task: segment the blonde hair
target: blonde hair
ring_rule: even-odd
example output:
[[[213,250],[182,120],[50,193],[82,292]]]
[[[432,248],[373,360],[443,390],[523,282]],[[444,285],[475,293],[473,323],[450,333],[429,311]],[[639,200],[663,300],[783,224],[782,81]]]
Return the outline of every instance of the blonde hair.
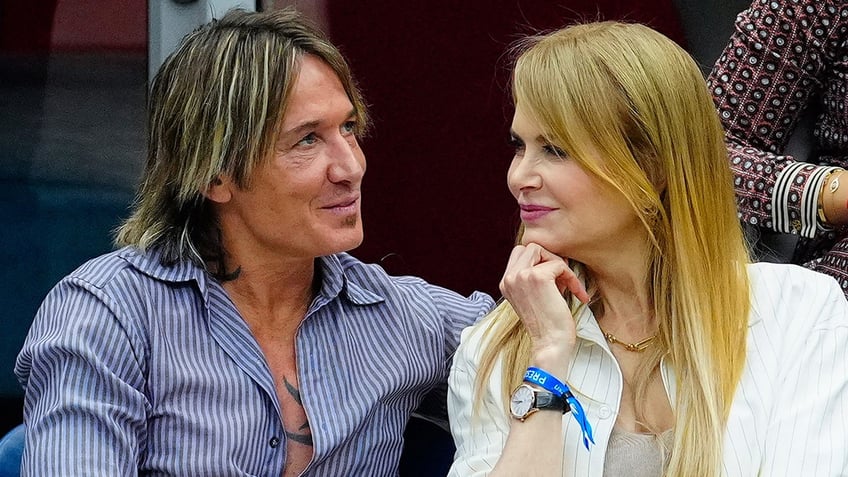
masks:
[[[177,50],[166,59],[152,83],[149,101],[147,162],[131,215],[116,231],[116,245],[133,245],[143,250],[152,247],[161,249],[163,263],[190,260],[210,268],[221,277],[226,277],[225,256],[216,219],[202,193],[221,173],[230,176],[239,187],[248,188],[253,170],[269,156],[303,55],[314,55],[326,63],[338,76],[354,107],[359,135],[363,132],[367,122],[366,107],[342,55],[317,28],[291,8],[259,13],[235,9],[199,28],[184,38]]]
[[[659,331],[636,378],[636,403],[642,403],[648,380],[657,372],[663,355],[676,372],[675,435],[667,476],[711,476],[720,474],[724,427],[744,364],[750,296],[746,265],[750,261],[737,214],[721,124],[699,69],[690,56],[674,42],[644,25],[610,22],[576,25],[547,35],[532,37],[522,42],[513,75],[513,98],[546,133],[546,137],[597,179],[624,195],[644,226],[652,246],[647,260],[649,288]],[[503,398],[518,384],[529,361],[529,338],[511,306],[504,300],[486,320],[486,343],[474,389],[477,405],[498,359],[503,361]],[[578,272],[586,279],[594,300],[598,298],[589,277],[578,264]],[[576,314],[579,302],[570,296],[565,296]],[[604,162],[592,160],[591,148],[598,151]],[[644,414],[637,408],[637,419]]]

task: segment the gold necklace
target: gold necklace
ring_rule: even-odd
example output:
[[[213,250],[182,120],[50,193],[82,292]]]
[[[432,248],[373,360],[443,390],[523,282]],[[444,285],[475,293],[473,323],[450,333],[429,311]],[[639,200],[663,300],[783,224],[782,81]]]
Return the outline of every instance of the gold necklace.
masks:
[[[623,346],[627,351],[636,352],[641,352],[648,348],[649,343],[656,338],[657,335],[655,334],[638,342],[634,343],[628,343],[620,340],[610,333],[605,332],[601,330],[602,334],[609,344],[618,344]]]

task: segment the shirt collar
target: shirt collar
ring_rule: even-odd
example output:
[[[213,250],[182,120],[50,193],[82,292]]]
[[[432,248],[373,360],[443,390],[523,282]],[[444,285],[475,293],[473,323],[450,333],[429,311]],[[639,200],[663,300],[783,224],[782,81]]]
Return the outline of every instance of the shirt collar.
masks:
[[[189,260],[183,260],[167,265],[162,263],[161,251],[155,248],[143,250],[130,246],[119,251],[119,256],[125,260],[142,273],[160,281],[176,283],[195,281],[206,303],[208,303],[208,283],[209,277],[207,272],[204,268]]]
[[[318,296],[330,301],[343,293],[350,302],[357,305],[370,305],[385,301],[385,297],[375,290],[371,290],[357,280],[345,266],[343,262],[354,260],[350,255],[344,253],[320,257],[316,261],[317,268],[321,273],[322,284]]]
[[[322,282],[318,296],[323,298],[322,302],[327,302],[343,294],[352,303],[358,305],[370,305],[385,301],[385,297],[376,291],[367,288],[353,277],[343,263],[354,260],[349,254],[336,254],[316,258],[316,268],[320,271]],[[155,249],[144,251],[134,247],[126,247],[118,253],[124,259],[141,272],[151,277],[162,281],[178,283],[183,282],[195,281],[205,299],[208,295],[208,285],[209,275],[205,269],[193,262],[186,260],[167,265],[161,264],[161,252]]]
[[[158,249],[152,249],[143,251],[134,247],[126,247],[119,252],[120,257],[128,262],[141,272],[156,279],[169,282],[185,282],[194,280],[205,284],[207,274],[205,270],[195,263],[187,260],[183,260],[167,265],[163,264],[161,253]]]
[[[607,347],[606,341],[600,328],[596,321],[594,316],[589,306],[584,304],[578,307],[575,314],[576,328],[577,336],[600,345],[603,347]]]

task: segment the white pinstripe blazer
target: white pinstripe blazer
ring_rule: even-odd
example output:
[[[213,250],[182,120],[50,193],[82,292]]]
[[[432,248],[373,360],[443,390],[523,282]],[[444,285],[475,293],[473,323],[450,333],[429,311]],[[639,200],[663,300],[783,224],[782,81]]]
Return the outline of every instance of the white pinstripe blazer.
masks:
[[[752,285],[752,308],[749,324],[746,367],[732,405],[725,436],[723,460],[725,476],[848,476],[848,304],[833,278],[795,266],[760,263],[749,266]],[[578,349],[569,371],[568,382],[582,393],[581,399],[594,430],[595,444],[589,452],[583,447],[579,425],[569,414],[563,416],[565,477],[601,477],[603,473],[606,449],[619,404],[622,378],[619,368],[591,312],[587,309],[577,316]],[[494,467],[505,444],[510,424],[501,395],[501,367],[497,365],[488,384],[484,403],[473,423],[471,419],[473,383],[482,347],[481,328],[480,324],[465,330],[451,372],[448,400],[451,428],[458,449],[449,476],[485,476]],[[671,403],[675,402],[674,375],[671,367],[664,364],[661,371]]]

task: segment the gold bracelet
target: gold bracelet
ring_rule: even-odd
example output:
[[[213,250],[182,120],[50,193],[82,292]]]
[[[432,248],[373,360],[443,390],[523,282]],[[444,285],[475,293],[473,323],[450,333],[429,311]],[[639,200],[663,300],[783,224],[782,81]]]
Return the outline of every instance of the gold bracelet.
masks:
[[[818,196],[817,210],[819,219],[823,224],[828,224],[830,223],[825,214],[824,209],[824,199],[825,184],[830,194],[834,194],[839,189],[840,185],[839,179],[844,169],[836,168],[827,173],[824,179],[824,183]],[[832,180],[830,178],[834,176]]]

